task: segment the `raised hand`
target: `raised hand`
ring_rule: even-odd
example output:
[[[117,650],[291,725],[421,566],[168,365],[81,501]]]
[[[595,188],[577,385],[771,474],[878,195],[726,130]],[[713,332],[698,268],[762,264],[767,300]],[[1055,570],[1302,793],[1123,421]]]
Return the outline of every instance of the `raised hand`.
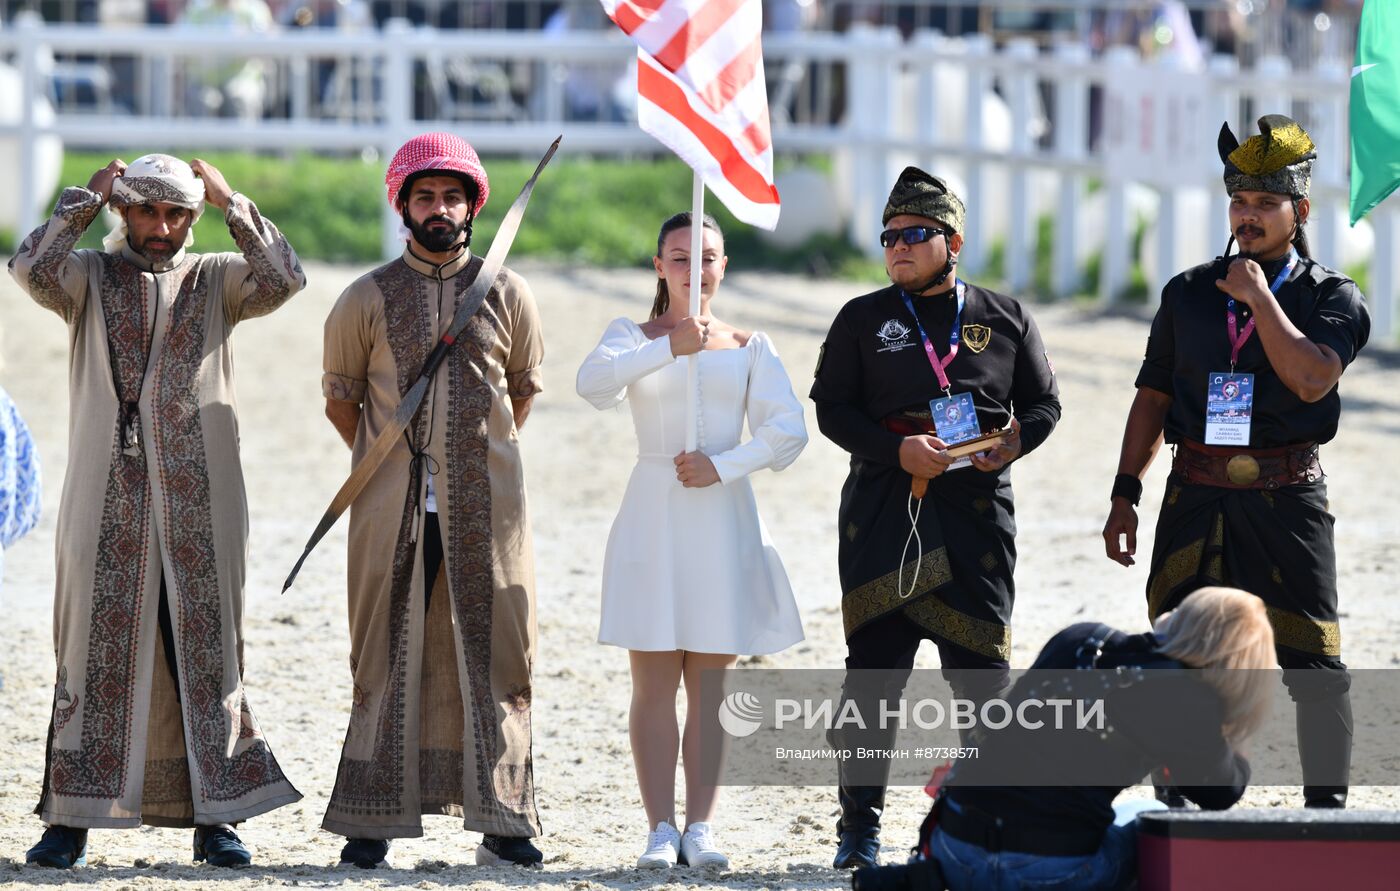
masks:
[[[233,193],[220,171],[212,165],[200,159],[192,159],[189,165],[196,177],[200,178],[205,188],[205,200],[211,205],[222,211],[226,209]]]
[[[1236,258],[1230,262],[1226,278],[1215,281],[1217,288],[1249,307],[1253,307],[1255,300],[1269,295],[1269,288],[1262,269],[1254,260],[1246,258]]]
[[[709,324],[709,319],[705,317],[687,317],[681,320],[669,335],[672,355],[678,357],[685,355],[697,353],[704,348],[709,336],[708,328]]]
[[[87,184],[87,189],[101,196],[104,203],[110,200],[114,180],[124,174],[127,165],[122,159],[113,159],[108,165],[94,173]]]

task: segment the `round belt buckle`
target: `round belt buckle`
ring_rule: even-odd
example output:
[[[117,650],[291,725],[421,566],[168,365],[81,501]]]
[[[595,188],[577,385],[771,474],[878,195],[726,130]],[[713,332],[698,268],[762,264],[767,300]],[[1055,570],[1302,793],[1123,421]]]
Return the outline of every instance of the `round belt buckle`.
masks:
[[[1231,483],[1238,486],[1246,486],[1255,482],[1260,477],[1260,467],[1258,462],[1254,457],[1247,455],[1235,455],[1230,458],[1226,465],[1226,476]]]

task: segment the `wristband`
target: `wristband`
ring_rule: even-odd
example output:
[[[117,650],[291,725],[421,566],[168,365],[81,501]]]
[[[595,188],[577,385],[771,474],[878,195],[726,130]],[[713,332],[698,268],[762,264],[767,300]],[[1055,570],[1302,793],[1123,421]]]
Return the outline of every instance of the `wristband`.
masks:
[[[1125,497],[1134,507],[1139,504],[1143,488],[1141,480],[1131,474],[1121,473],[1115,476],[1110,498]]]

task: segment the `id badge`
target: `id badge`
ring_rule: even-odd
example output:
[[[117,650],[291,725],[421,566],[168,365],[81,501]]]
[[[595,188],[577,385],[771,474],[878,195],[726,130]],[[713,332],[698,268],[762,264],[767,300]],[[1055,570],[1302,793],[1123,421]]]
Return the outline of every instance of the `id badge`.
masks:
[[[951,445],[978,437],[981,433],[971,393],[964,392],[931,400],[929,404],[938,437],[947,444]],[[963,456],[949,465],[948,470],[971,466],[970,456]]]
[[[1250,428],[1252,416],[1254,374],[1248,373],[1211,372],[1208,377],[1205,434],[1205,444],[1213,445],[1249,447],[1250,442]]]

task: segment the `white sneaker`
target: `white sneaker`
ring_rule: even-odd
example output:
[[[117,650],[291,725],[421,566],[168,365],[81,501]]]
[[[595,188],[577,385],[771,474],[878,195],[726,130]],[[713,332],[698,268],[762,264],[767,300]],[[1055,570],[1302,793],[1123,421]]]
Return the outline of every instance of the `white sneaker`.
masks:
[[[679,829],[663,819],[648,836],[646,851],[637,861],[636,866],[640,868],[668,869],[675,866],[677,862],[681,838]]]
[[[712,867],[723,869],[729,869],[729,859],[714,846],[712,835],[709,824],[704,822],[691,823],[681,840],[681,851],[688,866],[693,868]]]

